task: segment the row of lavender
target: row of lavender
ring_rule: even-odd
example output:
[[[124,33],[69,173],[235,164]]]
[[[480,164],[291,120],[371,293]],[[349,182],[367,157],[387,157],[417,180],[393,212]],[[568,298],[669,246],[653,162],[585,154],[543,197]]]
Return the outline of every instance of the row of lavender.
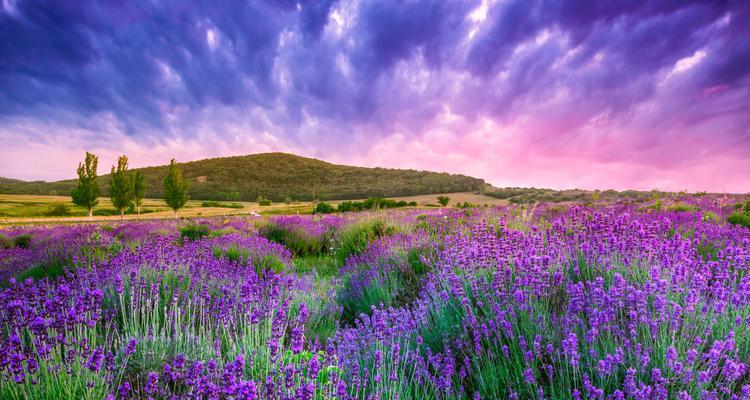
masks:
[[[10,229],[5,235],[31,234],[29,247],[0,250],[0,264],[6,284],[0,291],[0,321],[2,325],[0,398],[78,398],[381,399],[436,398],[744,399],[750,397],[750,275],[750,231],[713,218],[729,212],[718,203],[702,199],[696,212],[664,212],[626,207],[447,210],[356,214],[320,218],[288,217],[204,221],[211,234],[193,241],[181,238],[175,222]],[[301,262],[336,265],[332,276],[300,267]],[[38,279],[52,264],[65,266],[59,276]]]

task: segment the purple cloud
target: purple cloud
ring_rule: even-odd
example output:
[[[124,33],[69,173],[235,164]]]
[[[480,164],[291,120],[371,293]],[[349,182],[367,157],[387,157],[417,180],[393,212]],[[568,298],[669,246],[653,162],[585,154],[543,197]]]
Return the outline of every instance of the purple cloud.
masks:
[[[750,79],[750,5],[743,1],[626,1],[598,2],[550,0],[469,0],[251,1],[240,4],[208,2],[136,2],[120,3],[5,0],[0,13],[0,175],[23,178],[69,178],[82,151],[98,151],[107,161],[126,149],[134,165],[161,164],[173,156],[184,159],[274,150],[290,151],[340,162],[446,170],[475,174],[497,184],[639,188],[750,191]],[[18,161],[33,154],[60,164],[53,169],[47,163],[21,168]]]

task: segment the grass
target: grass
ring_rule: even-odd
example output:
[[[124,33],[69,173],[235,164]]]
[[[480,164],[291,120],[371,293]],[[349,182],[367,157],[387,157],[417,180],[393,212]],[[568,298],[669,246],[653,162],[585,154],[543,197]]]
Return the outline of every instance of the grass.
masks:
[[[297,257],[293,259],[293,263],[296,273],[300,274],[313,273],[317,276],[323,278],[330,278],[335,276],[338,274],[339,270],[338,264],[334,258],[329,256],[312,255],[310,256]]]
[[[381,237],[394,234],[402,228],[379,218],[374,218],[366,220],[362,220],[348,226],[338,233],[338,240],[333,254],[340,265],[344,265],[346,261],[351,255],[360,254],[364,251],[371,242]]]
[[[231,244],[225,250],[220,247],[215,247],[213,250],[213,254],[216,259],[224,258],[234,262],[238,262],[243,266],[251,265],[259,276],[263,274],[265,270],[270,270],[278,274],[286,269],[285,264],[274,255],[266,255],[261,258],[257,257],[253,258],[248,250],[235,244]]]
[[[35,280],[46,278],[52,278],[60,276],[66,272],[67,268],[66,264],[62,262],[51,262],[34,266],[23,271],[17,276],[17,280],[22,281],[31,278]]]
[[[216,201],[204,201],[201,203],[201,207],[213,207],[224,208],[241,209],[245,207],[242,204],[238,203],[224,203]]]
[[[312,235],[305,231],[303,228],[294,226],[285,226],[272,222],[268,223],[259,229],[259,234],[272,242],[284,245],[295,256],[320,256],[326,254],[328,250],[326,238]]]

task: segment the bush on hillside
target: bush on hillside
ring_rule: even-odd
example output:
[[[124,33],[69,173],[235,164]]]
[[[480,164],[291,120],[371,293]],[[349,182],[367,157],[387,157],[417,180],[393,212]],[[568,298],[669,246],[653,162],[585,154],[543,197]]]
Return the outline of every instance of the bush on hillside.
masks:
[[[313,212],[315,214],[328,214],[332,213],[336,211],[334,207],[330,204],[325,202],[318,202]]]

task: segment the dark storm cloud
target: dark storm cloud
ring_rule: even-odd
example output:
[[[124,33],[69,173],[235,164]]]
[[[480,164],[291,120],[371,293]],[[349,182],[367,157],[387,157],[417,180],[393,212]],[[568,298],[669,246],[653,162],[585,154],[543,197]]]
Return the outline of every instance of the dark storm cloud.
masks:
[[[215,2],[151,1],[117,2],[83,1],[5,1],[0,9],[0,127],[23,126],[24,138],[30,143],[56,135],[28,122],[75,128],[84,131],[111,130],[155,144],[200,137],[231,144],[244,135],[312,149],[316,155],[334,155],[370,141],[384,140],[394,134],[418,141],[435,126],[450,130],[461,136],[477,122],[486,118],[511,129],[521,121],[535,121],[535,128],[526,130],[513,141],[545,149],[589,142],[592,121],[612,127],[607,140],[625,147],[622,153],[591,152],[620,159],[646,144],[658,149],[667,136],[659,132],[680,127],[684,140],[693,141],[719,126],[722,130],[717,146],[732,144],[738,154],[748,155],[750,149],[736,148],[748,144],[750,103],[750,4],[746,1],[713,1],[457,0],[336,0]],[[80,134],[83,142],[92,135]]]

